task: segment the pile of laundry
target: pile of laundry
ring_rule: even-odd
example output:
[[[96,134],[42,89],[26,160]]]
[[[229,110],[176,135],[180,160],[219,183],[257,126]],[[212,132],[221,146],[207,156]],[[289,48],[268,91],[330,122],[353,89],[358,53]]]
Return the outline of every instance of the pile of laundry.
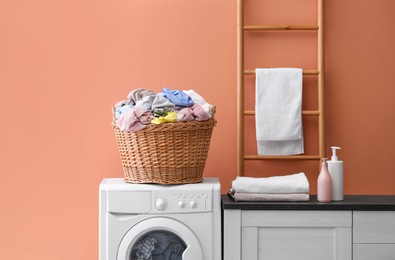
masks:
[[[169,122],[206,121],[213,117],[213,106],[205,101],[205,99],[193,90],[171,90],[167,88],[163,88],[163,92],[157,93],[147,89],[141,88],[132,91],[127,95],[128,100],[119,101],[119,102],[115,104],[115,114],[118,126],[121,131],[134,132],[144,129],[148,124],[159,124]]]
[[[309,183],[304,173],[300,173],[283,176],[265,177],[260,178],[246,177],[237,177],[232,183],[232,187],[229,193],[234,199],[236,201],[309,201]]]

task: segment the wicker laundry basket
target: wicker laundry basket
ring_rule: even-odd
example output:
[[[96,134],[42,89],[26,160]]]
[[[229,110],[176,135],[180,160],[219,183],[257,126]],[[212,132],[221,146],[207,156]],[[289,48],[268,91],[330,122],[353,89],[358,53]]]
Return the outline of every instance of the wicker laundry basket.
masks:
[[[213,127],[217,124],[214,117],[215,109],[213,109],[213,116],[210,120],[201,122],[194,121],[188,122],[164,123],[158,125],[150,124],[142,130],[135,132],[124,132],[119,129],[116,123],[116,118],[113,108],[113,120],[112,124],[118,145],[124,172],[126,182],[137,183],[180,184],[201,182],[209,148]]]

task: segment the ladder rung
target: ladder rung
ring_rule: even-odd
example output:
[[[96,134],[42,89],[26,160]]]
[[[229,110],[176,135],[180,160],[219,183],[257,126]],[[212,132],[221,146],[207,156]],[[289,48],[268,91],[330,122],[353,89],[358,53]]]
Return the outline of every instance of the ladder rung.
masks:
[[[278,155],[263,155],[265,156],[257,155],[245,155],[244,158],[246,160],[263,160],[268,159],[287,160],[319,160],[321,159],[319,155],[288,155],[284,156]]]
[[[319,75],[319,71],[317,70],[303,70],[303,75]],[[255,75],[255,70],[244,70],[244,75]]]
[[[302,115],[309,116],[318,116],[320,115],[320,111],[312,111],[308,110],[310,111],[302,111]],[[251,110],[246,110],[248,111],[244,111],[244,115],[249,116],[253,116],[255,115],[255,111]]]
[[[272,25],[250,25],[248,26],[243,26],[243,29],[246,30],[318,30],[320,26],[316,25]]]

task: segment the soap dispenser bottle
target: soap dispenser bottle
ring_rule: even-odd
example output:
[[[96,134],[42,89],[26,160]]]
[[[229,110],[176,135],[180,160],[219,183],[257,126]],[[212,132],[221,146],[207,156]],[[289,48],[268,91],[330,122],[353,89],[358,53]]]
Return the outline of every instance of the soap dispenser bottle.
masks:
[[[320,202],[331,202],[332,200],[332,180],[327,167],[327,158],[323,158],[322,161],[322,165],[320,173],[318,177],[317,184],[317,200]]]
[[[332,146],[332,156],[330,161],[328,161],[328,169],[332,179],[332,200],[335,201],[342,201],[344,198],[344,194],[343,196],[344,191],[343,174],[343,161],[338,160],[336,153],[337,150],[341,149],[340,147]]]

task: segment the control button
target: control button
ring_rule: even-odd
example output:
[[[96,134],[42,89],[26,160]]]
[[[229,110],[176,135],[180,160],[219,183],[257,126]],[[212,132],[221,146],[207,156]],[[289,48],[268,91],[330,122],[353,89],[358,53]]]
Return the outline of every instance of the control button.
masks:
[[[190,201],[189,204],[191,208],[195,208],[197,205],[196,201]]]
[[[180,196],[183,198],[186,198],[186,195],[184,194]]]
[[[196,198],[200,198],[200,195],[196,194],[194,194],[195,199]]]
[[[194,196],[191,194],[189,194],[188,197],[191,198]]]
[[[162,211],[166,209],[167,207],[167,203],[166,199],[162,198],[158,198],[155,202],[155,205],[156,209]]]
[[[176,197],[174,198],[178,198],[181,197],[177,194],[173,195]]]
[[[202,194],[203,199],[204,198],[207,198],[207,195],[206,194]]]
[[[179,209],[180,208],[184,208],[185,206],[185,202],[183,201],[179,201],[178,204]]]

